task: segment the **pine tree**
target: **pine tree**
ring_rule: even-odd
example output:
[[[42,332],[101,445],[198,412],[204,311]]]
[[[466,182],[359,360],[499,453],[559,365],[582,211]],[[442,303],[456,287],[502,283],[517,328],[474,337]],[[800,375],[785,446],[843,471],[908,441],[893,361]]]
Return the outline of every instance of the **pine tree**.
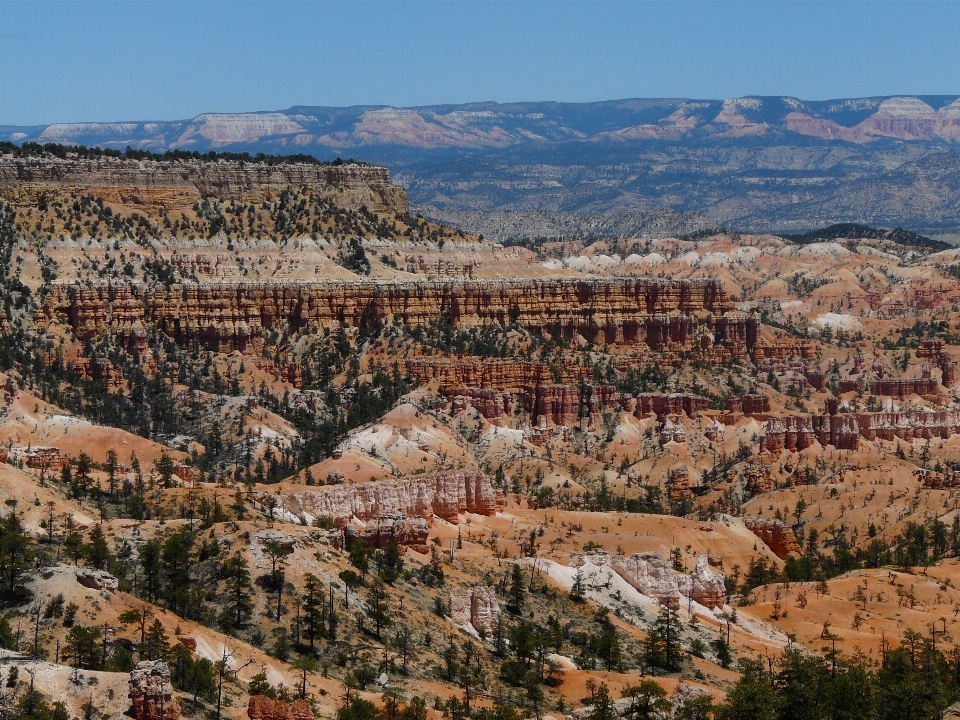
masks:
[[[234,555],[224,563],[221,573],[226,582],[226,605],[220,620],[225,629],[232,630],[243,627],[252,614],[251,585],[251,578],[246,559],[240,555]]]
[[[68,556],[72,558],[76,566],[83,554],[84,546],[82,535],[76,530],[71,530],[68,534],[64,541],[64,549]]]
[[[589,720],[618,720],[618,714],[613,702],[610,697],[609,689],[607,683],[602,683],[597,690],[592,709],[588,716]]]
[[[398,547],[396,543],[391,542],[387,546],[378,556],[378,572],[382,580],[388,584],[393,584],[401,574],[403,569],[403,560]]]
[[[147,631],[144,643],[140,651],[142,656],[149,660],[162,660],[168,657],[170,650],[169,644],[165,630],[159,619],[155,619]]]
[[[306,630],[305,634],[308,641],[311,652],[315,649],[315,641],[324,635],[324,611],[325,601],[323,584],[313,573],[306,576],[305,589],[306,593],[303,600],[304,621]]]
[[[83,546],[83,554],[88,564],[97,569],[103,570],[107,566],[111,558],[109,547],[101,525],[95,525],[91,531],[89,541]]]
[[[578,566],[570,594],[571,599],[577,602],[582,602],[585,595],[585,586],[582,569]]]
[[[368,598],[366,615],[374,622],[375,634],[380,639],[382,628],[391,624],[392,620],[389,613],[388,606],[388,597],[383,583],[378,580],[372,584]]]
[[[680,642],[680,635],[682,627],[677,611],[672,609],[667,606],[663,606],[653,627],[650,631],[647,643],[646,661],[648,665],[674,672],[681,670],[682,658]]]
[[[26,601],[30,594],[24,583],[29,577],[33,556],[33,550],[26,531],[19,516],[14,511],[0,519],[0,605],[8,605]]]
[[[523,572],[519,564],[512,564],[510,587],[508,595],[508,609],[515,614],[519,615],[522,614],[526,589]]]

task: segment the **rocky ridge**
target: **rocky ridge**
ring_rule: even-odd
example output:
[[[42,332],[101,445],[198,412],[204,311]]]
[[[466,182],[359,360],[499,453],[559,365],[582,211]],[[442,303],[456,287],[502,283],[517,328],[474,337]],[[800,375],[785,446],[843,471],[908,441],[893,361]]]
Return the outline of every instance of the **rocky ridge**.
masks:
[[[340,164],[282,163],[273,165],[225,161],[129,159],[108,157],[86,158],[22,157],[0,154],[0,194],[11,200],[40,195],[51,187],[80,189],[104,193],[109,197],[143,195],[145,199],[171,206],[189,204],[202,198],[256,202],[275,196],[291,188],[308,188],[334,201],[342,207],[357,208],[364,204],[373,211],[406,212],[406,195],[403,189],[390,183],[389,172],[386,168],[363,164]]]
[[[319,517],[330,518],[342,526],[352,521],[367,523],[385,515],[400,514],[425,518],[430,521],[436,516],[453,523],[457,523],[459,514],[466,512],[488,515],[496,513],[503,503],[503,497],[493,486],[488,476],[478,470],[462,469],[363,483],[328,486],[273,494],[260,492],[255,498],[262,508],[275,507],[292,517],[310,522]]]
[[[561,337],[575,332],[603,344],[645,344],[654,350],[708,348],[716,342],[736,355],[744,355],[755,341],[759,322],[752,316],[735,311],[720,282],[710,280],[606,279],[525,279],[472,281],[299,283],[252,283],[156,286],[102,285],[89,288],[78,285],[54,284],[36,318],[38,328],[67,324],[79,340],[111,333],[130,349],[143,348],[148,326],[156,327],[184,345],[194,340],[220,352],[258,350],[266,326],[314,327],[361,326],[369,322],[424,324],[446,315],[453,325],[471,326],[490,322],[505,325],[514,321],[532,332]]]

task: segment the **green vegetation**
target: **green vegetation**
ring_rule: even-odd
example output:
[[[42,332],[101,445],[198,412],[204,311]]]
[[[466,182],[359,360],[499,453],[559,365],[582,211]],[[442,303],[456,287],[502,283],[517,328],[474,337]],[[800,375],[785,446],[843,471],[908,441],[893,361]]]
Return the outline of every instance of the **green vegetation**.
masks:
[[[816,230],[801,234],[782,235],[784,238],[798,244],[809,244],[844,239],[865,239],[884,240],[905,246],[919,248],[935,252],[950,249],[954,247],[947,243],[935,240],[901,228],[889,229],[880,229],[854,223],[838,223]]]
[[[6,154],[24,158],[50,156],[60,158],[65,158],[72,155],[84,159],[104,157],[137,160],[170,161],[179,161],[192,160],[204,162],[213,162],[226,161],[257,164],[274,165],[301,163],[330,166],[369,164],[351,159],[344,160],[337,158],[332,161],[322,161],[311,155],[304,154],[275,155],[260,153],[252,155],[246,152],[219,152],[211,151],[204,153],[176,149],[159,153],[127,147],[124,151],[107,148],[65,145],[56,143],[41,144],[30,142],[19,145],[6,141],[0,141],[0,154]]]

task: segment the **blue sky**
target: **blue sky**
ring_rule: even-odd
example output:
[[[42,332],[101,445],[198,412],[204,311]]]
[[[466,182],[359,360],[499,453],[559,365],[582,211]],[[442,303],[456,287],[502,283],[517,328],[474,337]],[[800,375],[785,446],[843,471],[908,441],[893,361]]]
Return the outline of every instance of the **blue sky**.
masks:
[[[0,124],[191,118],[199,113],[282,109],[294,105],[419,105],[489,100],[503,101],[536,100],[585,101],[631,97],[728,97],[752,94],[797,96],[806,99],[897,94],[960,94],[960,2],[887,2],[822,0],[573,2],[495,1],[290,2],[271,0],[256,2],[145,2],[61,2],[0,0]]]

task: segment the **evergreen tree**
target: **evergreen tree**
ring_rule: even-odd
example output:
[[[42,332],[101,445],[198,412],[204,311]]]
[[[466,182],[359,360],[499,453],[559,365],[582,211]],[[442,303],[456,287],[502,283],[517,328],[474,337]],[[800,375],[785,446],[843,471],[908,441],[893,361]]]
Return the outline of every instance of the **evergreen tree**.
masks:
[[[663,606],[654,625],[650,631],[647,643],[646,656],[646,661],[649,666],[664,669],[670,672],[676,672],[681,669],[682,661],[682,652],[680,642],[680,635],[682,628],[678,612],[667,606]]]
[[[144,578],[142,592],[150,603],[155,603],[160,596],[161,588],[161,568],[162,542],[157,538],[152,538],[141,545],[139,552],[139,559],[140,569]]]
[[[360,571],[361,576],[365,578],[369,568],[369,559],[371,552],[371,548],[361,539],[355,539],[349,550],[349,562]]]
[[[592,708],[588,716],[588,720],[618,720],[619,716],[610,695],[607,683],[601,683],[595,694]]]
[[[0,518],[0,606],[20,604],[28,600],[30,595],[25,583],[29,577],[34,553],[26,531],[19,516],[14,512]]]
[[[162,547],[161,557],[164,586],[163,596],[172,611],[184,617],[188,617],[188,610],[194,595],[190,572],[193,563],[192,552],[193,537],[189,531],[181,530],[165,540]]]
[[[251,577],[246,559],[240,554],[228,558],[222,567],[221,574],[226,583],[226,591],[225,596],[226,604],[220,618],[220,624],[227,630],[235,630],[244,627],[252,614],[253,607],[251,597]]]
[[[165,630],[159,619],[155,619],[147,630],[145,640],[140,650],[141,656],[149,660],[163,660],[167,658],[170,652],[170,647]]]
[[[378,572],[381,579],[386,583],[392,585],[399,577],[403,569],[403,560],[397,544],[391,541],[387,546],[378,556]]]
[[[652,680],[643,680],[637,685],[627,687],[622,692],[622,697],[631,699],[627,717],[631,720],[661,720],[671,709],[672,705],[667,698],[667,693],[659,684]]]
[[[518,615],[522,613],[526,589],[524,577],[522,569],[519,564],[513,564],[511,569],[510,586],[508,594],[508,601],[507,608],[513,613]]]
[[[307,574],[305,585],[305,594],[303,600],[303,606],[305,629],[305,633],[311,652],[315,649],[316,640],[324,635],[324,611],[325,603],[323,583],[314,574]]]
[[[107,541],[101,525],[95,525],[91,531],[88,542],[84,545],[83,552],[87,564],[99,570],[106,568],[110,560],[111,555]]]
[[[583,602],[585,595],[585,586],[582,568],[578,567],[576,571],[575,578],[570,593],[570,598],[576,602]]]
[[[75,529],[70,531],[64,541],[64,550],[73,560],[76,566],[84,553],[84,544],[82,535]]]
[[[765,669],[761,660],[741,660],[739,667],[742,674],[736,685],[727,697],[726,703],[718,709],[717,720],[777,720],[783,700]]]
[[[383,583],[378,580],[371,586],[367,604],[367,614],[374,623],[375,635],[380,639],[382,628],[391,624],[392,619],[389,613],[388,602],[388,597]]]
[[[76,625],[71,628],[66,637],[65,656],[71,658],[71,664],[76,668],[91,670],[98,670],[101,666],[100,662],[101,656],[98,651],[100,638],[100,628]]]

